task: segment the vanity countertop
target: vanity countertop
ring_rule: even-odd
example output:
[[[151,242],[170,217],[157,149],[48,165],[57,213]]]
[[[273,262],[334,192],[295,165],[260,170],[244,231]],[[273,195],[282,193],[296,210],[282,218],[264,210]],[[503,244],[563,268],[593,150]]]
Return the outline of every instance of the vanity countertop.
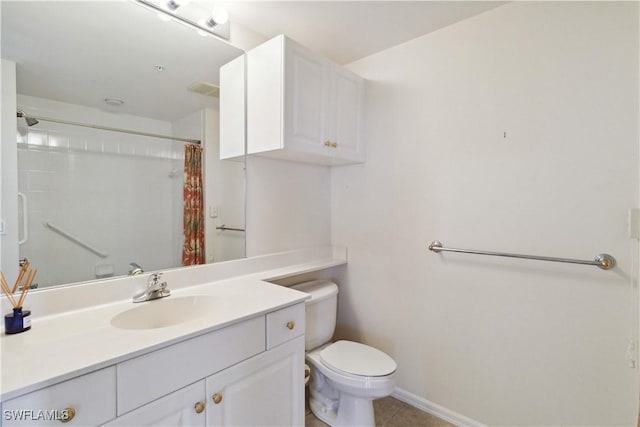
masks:
[[[37,318],[32,321],[32,329],[23,333],[1,336],[1,389],[3,401],[122,361],[253,317],[304,301],[308,295],[267,281],[323,269],[346,263],[345,259],[320,259],[206,283],[174,289],[171,281],[167,280],[172,295],[164,299],[172,299],[191,296],[212,296],[215,309],[202,316],[174,325],[153,329],[120,329],[111,324],[112,318],[122,312],[148,304],[154,304],[154,301],[135,304],[127,299]]]

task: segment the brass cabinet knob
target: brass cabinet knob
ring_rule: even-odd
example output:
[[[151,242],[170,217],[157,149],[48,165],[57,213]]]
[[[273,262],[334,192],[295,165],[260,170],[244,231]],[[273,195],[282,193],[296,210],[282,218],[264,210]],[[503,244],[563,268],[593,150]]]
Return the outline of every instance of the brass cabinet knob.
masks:
[[[75,409],[73,408],[66,408],[61,412],[63,413],[63,417],[60,421],[63,423],[65,423],[69,422],[75,417],[76,413]]]
[[[331,142],[327,140],[328,141],[325,141],[323,145],[327,147],[330,147],[332,143]]]
[[[223,397],[221,393],[215,393],[212,398],[215,404],[219,404],[222,400],[222,396]]]
[[[199,414],[203,412],[205,408],[205,402],[199,401],[201,402],[197,402],[194,407],[195,407],[195,412]]]
[[[288,329],[293,330],[295,326],[295,322],[293,321],[288,321],[286,325]]]
[[[333,142],[329,145],[333,148],[337,148],[338,145],[337,142]]]

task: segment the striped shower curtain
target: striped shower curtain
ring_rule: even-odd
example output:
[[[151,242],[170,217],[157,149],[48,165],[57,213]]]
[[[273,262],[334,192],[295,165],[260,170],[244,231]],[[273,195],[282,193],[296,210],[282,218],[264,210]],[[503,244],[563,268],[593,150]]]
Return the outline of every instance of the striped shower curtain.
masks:
[[[192,144],[187,144],[185,148],[183,196],[184,200],[183,231],[184,231],[184,242],[182,254],[182,265],[186,266],[191,265],[203,264],[205,262],[204,245],[204,220],[203,197],[202,160],[202,147]]]

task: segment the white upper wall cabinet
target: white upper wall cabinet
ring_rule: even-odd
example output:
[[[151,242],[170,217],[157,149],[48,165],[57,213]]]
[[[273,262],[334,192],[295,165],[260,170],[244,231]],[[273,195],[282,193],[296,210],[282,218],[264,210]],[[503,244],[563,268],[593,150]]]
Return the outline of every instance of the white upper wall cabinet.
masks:
[[[365,157],[362,131],[364,96],[364,79],[282,35],[276,37],[246,53],[247,72],[247,153],[292,161],[329,165],[363,163]],[[221,144],[235,144],[236,148],[222,148],[220,152],[237,152],[238,140],[222,138]],[[221,74],[221,92],[226,82]]]
[[[220,111],[220,159],[229,159],[242,160],[245,153],[245,121],[244,117],[245,113],[245,56],[243,55],[220,67],[220,93],[219,97],[220,101],[219,105]]]

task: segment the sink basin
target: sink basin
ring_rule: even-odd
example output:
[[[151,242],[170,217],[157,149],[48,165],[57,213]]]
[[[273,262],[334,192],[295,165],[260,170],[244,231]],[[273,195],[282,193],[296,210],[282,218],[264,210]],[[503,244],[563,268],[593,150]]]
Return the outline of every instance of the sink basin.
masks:
[[[139,329],[153,329],[171,326],[190,321],[204,316],[210,313],[214,308],[214,302],[217,298],[206,296],[192,296],[190,297],[168,297],[136,304],[136,306],[113,317],[111,321],[111,325],[118,328],[134,330]]]

